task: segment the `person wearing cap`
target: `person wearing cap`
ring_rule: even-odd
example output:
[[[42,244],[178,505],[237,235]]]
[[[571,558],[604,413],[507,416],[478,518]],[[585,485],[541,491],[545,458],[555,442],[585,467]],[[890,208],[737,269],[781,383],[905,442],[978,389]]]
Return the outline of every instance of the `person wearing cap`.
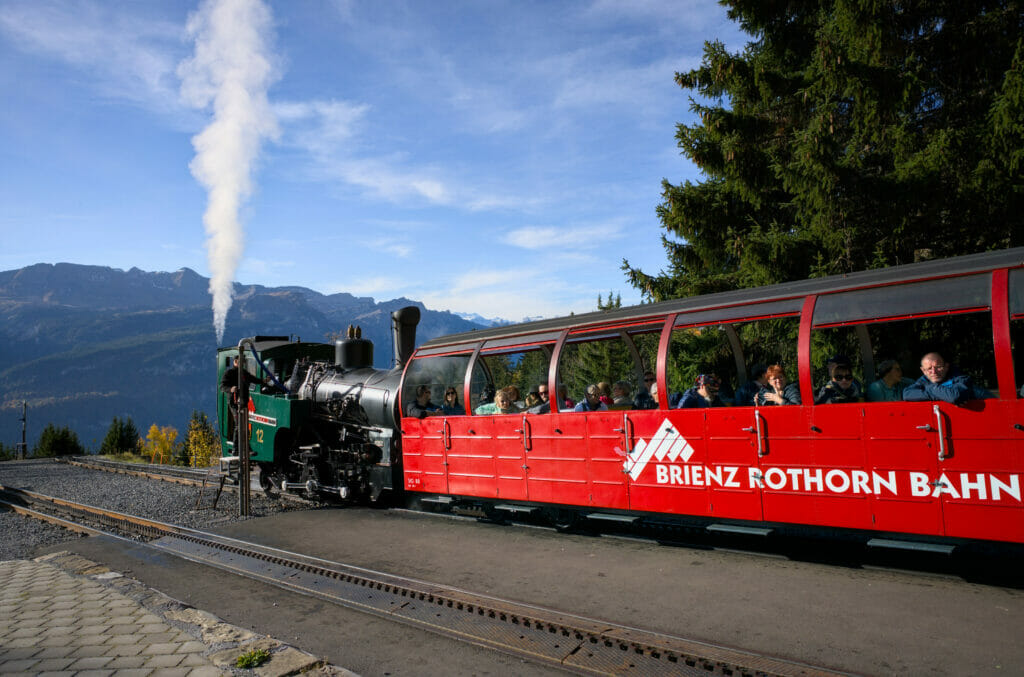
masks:
[[[695,379],[694,386],[684,392],[677,408],[702,408],[719,407],[724,405],[718,394],[721,383],[716,374],[700,374]]]
[[[584,399],[576,405],[573,411],[576,412],[607,411],[607,405],[601,401],[601,394],[600,390],[596,384],[592,384],[587,386]]]

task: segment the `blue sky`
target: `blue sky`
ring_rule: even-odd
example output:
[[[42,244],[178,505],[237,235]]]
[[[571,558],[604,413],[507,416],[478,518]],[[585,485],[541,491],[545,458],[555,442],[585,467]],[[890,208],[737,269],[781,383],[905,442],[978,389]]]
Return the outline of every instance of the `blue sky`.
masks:
[[[234,278],[243,283],[305,286],[325,293],[348,292],[381,300],[404,296],[422,301],[430,308],[512,319],[594,310],[597,294],[621,293],[624,304],[640,301],[619,268],[623,257],[653,273],[665,264],[656,209],[662,181],[700,180],[699,174],[675,147],[675,124],[692,120],[687,94],[674,83],[673,74],[699,65],[704,40],[719,39],[736,51],[746,40],[711,0],[666,2],[652,0],[424,2],[268,1],[270,22],[265,36],[270,69],[266,99],[272,116],[251,171],[251,190],[240,206],[245,248]],[[208,193],[192,174],[193,140],[212,120],[211,108],[198,107],[182,93],[183,64],[197,49],[187,24],[200,2],[0,0],[0,270],[59,261],[151,270],[190,268],[210,276],[203,219]]]

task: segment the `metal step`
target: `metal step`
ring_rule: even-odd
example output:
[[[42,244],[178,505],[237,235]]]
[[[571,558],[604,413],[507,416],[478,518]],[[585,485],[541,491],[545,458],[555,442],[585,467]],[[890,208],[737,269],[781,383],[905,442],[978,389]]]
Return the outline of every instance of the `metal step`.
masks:
[[[928,552],[950,555],[954,550],[955,545],[910,541],[891,539],[874,538],[867,542],[867,547],[873,547],[906,550]]]
[[[640,518],[636,516],[604,513],[588,513],[585,518],[604,521],[627,523],[634,523]]]
[[[538,509],[533,506],[526,506],[510,504],[494,504],[494,509],[515,513],[530,513],[534,512]]]
[[[755,527],[726,524],[716,524],[707,525],[706,531],[759,536],[765,537],[773,533],[774,529],[761,527]]]
[[[448,496],[438,496],[434,497],[425,497],[419,499],[421,503],[427,503],[445,505],[449,505],[454,502],[452,498]]]

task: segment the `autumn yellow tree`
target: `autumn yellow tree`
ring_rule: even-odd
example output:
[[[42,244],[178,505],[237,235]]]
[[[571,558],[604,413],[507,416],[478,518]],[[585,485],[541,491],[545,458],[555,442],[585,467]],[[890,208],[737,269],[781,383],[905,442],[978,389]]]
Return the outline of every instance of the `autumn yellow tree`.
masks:
[[[173,457],[173,447],[178,435],[178,431],[173,426],[165,426],[161,427],[154,423],[150,428],[144,446],[144,453],[151,457],[151,463],[162,463],[169,462]]]
[[[216,432],[205,413],[194,410],[189,422],[185,443],[186,462],[195,467],[209,467],[220,454],[219,440]]]

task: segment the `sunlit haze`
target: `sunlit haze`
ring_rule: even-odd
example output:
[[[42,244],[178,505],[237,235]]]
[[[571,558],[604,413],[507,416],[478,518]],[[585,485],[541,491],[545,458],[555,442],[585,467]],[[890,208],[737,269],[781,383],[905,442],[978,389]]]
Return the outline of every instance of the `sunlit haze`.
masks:
[[[569,2],[358,2],[264,2],[269,18],[252,38],[268,59],[246,101],[264,110],[234,119],[259,127],[253,148],[222,147],[228,155],[207,161],[238,172],[237,220],[241,231],[234,280],[270,286],[294,285],[385,300],[405,296],[437,309],[515,320],[595,310],[598,294],[619,293],[626,305],[641,300],[620,269],[623,258],[653,273],[665,262],[656,212],[663,178],[675,183],[701,177],[675,146],[675,124],[692,121],[687,94],[674,83],[674,73],[698,66],[705,40],[721,39],[732,51],[742,49],[744,37],[715,1]],[[0,271],[41,263],[67,262],[158,271],[188,268],[216,278],[204,219],[215,191],[202,173],[203,136],[218,118],[216,85],[224,83],[215,54],[201,52],[203,36],[197,25],[216,3],[170,2],[6,0],[0,4],[0,205]],[[249,170],[224,157],[252,158]]]

